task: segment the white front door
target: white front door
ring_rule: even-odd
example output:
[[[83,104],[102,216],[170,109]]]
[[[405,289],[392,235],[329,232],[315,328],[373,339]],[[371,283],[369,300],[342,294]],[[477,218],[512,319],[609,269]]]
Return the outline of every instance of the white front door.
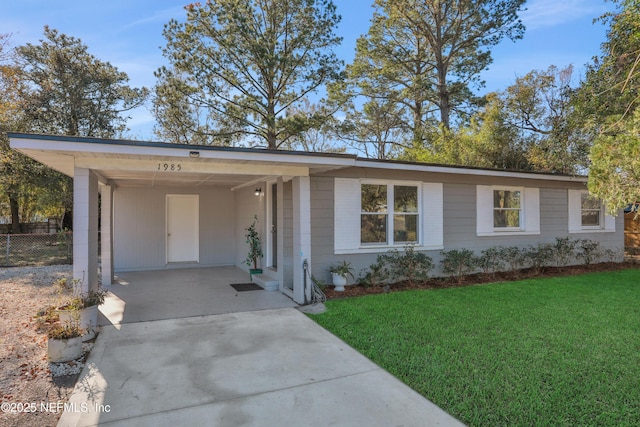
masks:
[[[199,195],[184,195],[166,195],[166,239],[167,263],[184,262],[199,262]]]

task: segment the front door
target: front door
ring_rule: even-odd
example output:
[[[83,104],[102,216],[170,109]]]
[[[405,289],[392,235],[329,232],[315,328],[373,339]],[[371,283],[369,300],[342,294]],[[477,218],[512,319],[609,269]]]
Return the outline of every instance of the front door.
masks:
[[[199,195],[166,195],[166,241],[167,263],[188,262],[199,262]]]

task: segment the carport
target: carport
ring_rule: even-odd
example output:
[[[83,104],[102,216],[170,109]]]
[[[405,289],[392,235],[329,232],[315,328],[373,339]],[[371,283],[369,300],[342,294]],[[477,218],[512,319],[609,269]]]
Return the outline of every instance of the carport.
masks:
[[[26,155],[73,178],[74,182],[74,278],[81,282],[86,291],[98,286],[98,240],[100,235],[101,284],[108,285],[114,282],[114,274],[130,272],[231,266],[247,270],[245,230],[257,216],[265,256],[262,260],[263,276],[254,276],[253,280],[265,286],[271,285],[301,305],[311,298],[308,282],[311,272],[311,214],[310,175],[353,165],[356,156],[186,145],[91,138],[9,133],[11,146]]]
[[[236,267],[214,267],[208,268],[175,269],[159,271],[148,271],[126,272],[117,275],[109,289],[110,293],[105,302],[100,308],[101,316],[101,325],[118,325],[126,323],[144,322],[157,320],[176,319],[209,315],[293,307],[298,305],[281,292],[266,291],[262,289],[242,290],[253,287],[240,285],[251,285],[248,273]]]

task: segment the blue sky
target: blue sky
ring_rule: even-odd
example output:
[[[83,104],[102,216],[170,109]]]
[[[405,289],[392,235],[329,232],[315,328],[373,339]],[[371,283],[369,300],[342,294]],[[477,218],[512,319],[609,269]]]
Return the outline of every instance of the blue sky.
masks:
[[[180,0],[102,0],[96,1],[76,0],[5,0],[0,5],[0,33],[12,33],[13,46],[29,43],[37,44],[43,37],[43,26],[48,25],[62,33],[81,39],[95,57],[110,63],[129,75],[131,85],[152,87],[155,83],[153,72],[165,63],[160,50],[165,43],[162,33],[163,26],[172,18],[183,20],[185,15],[183,8],[190,1]],[[493,49],[494,62],[483,76],[488,85],[478,93],[505,89],[518,77],[534,69],[547,69],[551,64],[559,67],[574,64],[578,79],[584,70],[584,64],[600,52],[600,45],[605,39],[605,27],[592,20],[611,8],[611,4],[601,0],[527,0],[527,10],[520,15],[527,29],[523,39],[514,43],[507,39]],[[345,40],[336,53],[348,63],[353,59],[356,38],[367,32],[373,12],[371,6],[372,0],[333,0],[343,18],[337,32]],[[153,140],[153,117],[145,108],[134,112],[130,125],[131,130],[129,136],[138,139]]]

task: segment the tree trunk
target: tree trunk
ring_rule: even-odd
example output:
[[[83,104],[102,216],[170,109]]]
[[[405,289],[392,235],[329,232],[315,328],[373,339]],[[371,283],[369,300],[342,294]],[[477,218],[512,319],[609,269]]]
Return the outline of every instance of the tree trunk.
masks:
[[[19,211],[19,204],[17,199],[14,195],[9,195],[10,208],[11,212],[12,222],[11,229],[11,233],[16,234],[22,234],[22,226],[20,222]]]

